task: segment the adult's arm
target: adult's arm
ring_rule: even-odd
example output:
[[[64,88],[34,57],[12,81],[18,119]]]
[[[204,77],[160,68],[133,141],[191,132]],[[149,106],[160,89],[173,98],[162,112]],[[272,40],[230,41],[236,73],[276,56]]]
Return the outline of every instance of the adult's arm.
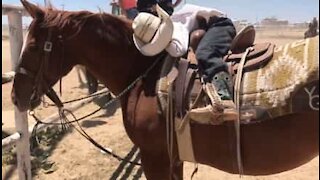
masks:
[[[123,0],[118,0],[118,2],[121,12],[121,14],[126,16],[126,12],[123,6]]]

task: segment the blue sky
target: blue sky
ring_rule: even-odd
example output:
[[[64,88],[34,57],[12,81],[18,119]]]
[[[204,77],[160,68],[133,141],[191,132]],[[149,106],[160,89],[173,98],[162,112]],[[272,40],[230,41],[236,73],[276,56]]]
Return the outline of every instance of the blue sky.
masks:
[[[186,2],[202,6],[213,7],[225,12],[233,19],[246,19],[250,22],[255,22],[260,20],[266,17],[275,17],[279,19],[285,19],[291,22],[299,22],[310,21],[314,17],[319,17],[319,0],[183,0],[182,4]],[[61,9],[64,5],[64,9],[69,10],[87,10],[97,12],[99,8],[106,12],[110,12],[110,4],[111,0],[51,0],[52,4],[57,8]],[[20,0],[2,0],[2,4],[7,4],[20,5]],[[42,5],[44,4],[44,0],[30,0],[30,2],[36,3]],[[6,23],[7,19],[7,16],[2,16],[3,23]]]

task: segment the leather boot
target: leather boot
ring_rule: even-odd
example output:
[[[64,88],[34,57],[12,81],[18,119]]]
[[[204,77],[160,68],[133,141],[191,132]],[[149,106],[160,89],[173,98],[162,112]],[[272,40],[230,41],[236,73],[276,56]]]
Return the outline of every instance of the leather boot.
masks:
[[[223,71],[218,73],[213,76],[212,83],[216,89],[218,94],[222,100],[232,100],[233,98],[233,91],[232,78],[228,72]]]

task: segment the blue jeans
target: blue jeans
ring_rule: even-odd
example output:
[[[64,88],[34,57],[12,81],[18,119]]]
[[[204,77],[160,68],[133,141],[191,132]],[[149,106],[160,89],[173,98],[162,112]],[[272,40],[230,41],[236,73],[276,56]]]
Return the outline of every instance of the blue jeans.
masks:
[[[198,61],[200,71],[206,82],[211,81],[214,75],[220,71],[224,71],[229,72],[226,64],[223,60],[223,56],[226,55],[230,47],[232,41],[236,34],[235,28],[231,20],[227,18],[219,17],[213,17],[215,18],[210,18],[209,23],[209,27],[203,38],[201,40],[196,51],[196,57]]]
[[[132,20],[137,16],[139,12],[138,12],[137,8],[132,8],[125,10],[126,12],[126,16],[127,18]]]

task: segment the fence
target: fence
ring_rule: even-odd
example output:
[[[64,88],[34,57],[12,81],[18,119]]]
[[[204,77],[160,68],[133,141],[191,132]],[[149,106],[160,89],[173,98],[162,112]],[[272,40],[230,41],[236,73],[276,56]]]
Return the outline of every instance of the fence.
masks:
[[[31,179],[31,172],[30,151],[30,147],[29,138],[30,134],[28,130],[27,112],[20,112],[15,106],[14,113],[15,121],[15,125],[17,133],[2,140],[2,145],[9,143],[13,144],[15,141],[17,152],[17,163],[19,179],[22,180],[28,179],[27,180]],[[22,17],[23,16],[27,16],[27,12],[21,7],[9,5],[2,4],[2,15],[8,15],[9,33],[10,48],[11,60],[11,68],[12,72],[8,72],[13,76],[16,65],[17,66],[19,58],[23,43]]]
[[[19,110],[15,108],[15,124],[17,132],[3,139],[2,140],[2,150],[6,150],[16,144],[17,152],[18,171],[19,175],[19,179],[27,180],[31,179],[31,174],[30,151],[30,145],[29,141],[30,135],[35,125],[28,126],[27,116],[27,112],[19,112]],[[93,101],[94,97],[91,97],[87,99],[80,102],[75,103],[67,107],[69,111],[74,111]],[[59,115],[60,114],[56,113],[41,121],[51,123],[55,122],[59,120]],[[38,133],[41,130],[48,125],[43,124],[39,124],[37,128]],[[99,94],[107,89],[103,89],[92,95]]]

